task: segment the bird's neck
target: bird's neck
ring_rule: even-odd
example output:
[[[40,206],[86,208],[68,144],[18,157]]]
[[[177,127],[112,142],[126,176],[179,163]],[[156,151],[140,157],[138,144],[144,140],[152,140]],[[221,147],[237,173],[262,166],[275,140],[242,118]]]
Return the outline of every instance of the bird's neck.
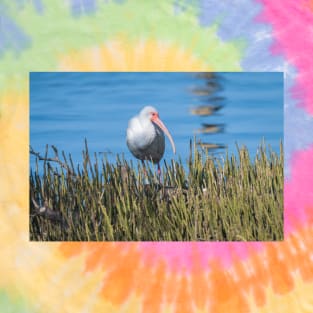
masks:
[[[156,135],[158,135],[162,133],[162,130],[155,124],[150,120],[144,119],[143,118],[141,122],[142,128],[143,129],[144,129],[146,137],[151,137],[152,140]]]

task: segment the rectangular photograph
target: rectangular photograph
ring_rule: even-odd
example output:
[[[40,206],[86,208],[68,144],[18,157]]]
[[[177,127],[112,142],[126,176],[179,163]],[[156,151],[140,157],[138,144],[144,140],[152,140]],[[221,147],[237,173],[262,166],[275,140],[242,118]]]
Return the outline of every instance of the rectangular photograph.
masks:
[[[283,133],[284,89],[282,72],[50,72],[30,72],[30,101],[29,228],[31,241],[283,241],[283,182],[284,176]]]

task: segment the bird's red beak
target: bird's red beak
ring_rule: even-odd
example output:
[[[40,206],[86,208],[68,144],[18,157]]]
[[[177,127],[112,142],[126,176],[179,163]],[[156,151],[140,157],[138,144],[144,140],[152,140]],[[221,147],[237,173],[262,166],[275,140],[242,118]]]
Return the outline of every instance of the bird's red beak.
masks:
[[[174,154],[176,153],[176,150],[174,142],[172,137],[170,133],[159,117],[158,114],[154,114],[151,118],[151,121],[160,127],[163,131],[168,137],[171,143]]]

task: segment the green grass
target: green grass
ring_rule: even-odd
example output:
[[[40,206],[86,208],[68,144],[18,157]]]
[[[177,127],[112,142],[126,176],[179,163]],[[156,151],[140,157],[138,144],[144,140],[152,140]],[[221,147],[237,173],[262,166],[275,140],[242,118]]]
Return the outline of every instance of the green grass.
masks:
[[[188,172],[184,168],[181,161],[164,162],[162,170],[162,184],[158,184],[158,179],[153,166],[147,166],[147,174],[150,184],[144,184],[144,172],[139,162],[135,165],[117,157],[116,163],[112,164],[104,159],[98,160],[96,154],[91,160],[86,143],[81,166],[74,166],[70,156],[66,157],[65,153],[60,161],[56,147],[54,150],[57,160],[53,161],[47,159],[48,147],[42,161],[37,153],[36,168],[30,172],[30,239],[44,241],[229,241],[262,241],[283,240],[283,152],[282,143],[279,155],[272,151],[262,143],[258,149],[255,160],[251,163],[248,151],[245,147],[238,148],[238,157],[226,154],[224,158],[214,158],[190,145],[190,156],[188,162]],[[39,166],[43,166],[43,174],[39,176]]]

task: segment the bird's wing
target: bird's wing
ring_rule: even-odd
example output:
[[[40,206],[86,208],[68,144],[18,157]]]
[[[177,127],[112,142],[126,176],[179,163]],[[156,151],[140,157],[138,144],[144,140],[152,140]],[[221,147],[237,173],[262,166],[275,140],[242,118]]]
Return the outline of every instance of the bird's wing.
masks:
[[[127,141],[131,142],[138,150],[142,150],[146,149],[146,147],[150,145],[154,138],[155,132],[154,134],[154,129],[152,126],[152,132],[147,131],[140,122],[140,121],[136,116],[129,121],[127,132]]]

